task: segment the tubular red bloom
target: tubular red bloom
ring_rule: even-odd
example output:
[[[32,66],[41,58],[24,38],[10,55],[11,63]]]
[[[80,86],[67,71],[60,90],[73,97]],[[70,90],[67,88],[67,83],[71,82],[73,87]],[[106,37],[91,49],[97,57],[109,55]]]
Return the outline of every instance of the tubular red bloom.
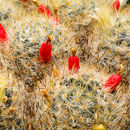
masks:
[[[39,6],[39,11],[42,13],[44,13],[49,17],[53,16],[52,15],[49,9],[46,7],[42,5]]]
[[[80,68],[79,63],[79,58],[76,56],[70,56],[68,60],[69,64],[68,66],[69,70],[75,72],[75,73],[78,72],[79,68]]]
[[[114,12],[115,10],[119,10],[120,5],[120,1],[119,0],[115,0],[113,3],[113,8]]]
[[[40,52],[40,60],[39,58],[40,63],[49,63],[51,59],[51,44],[46,42],[45,42],[41,45]]]
[[[122,79],[122,76],[118,75],[119,74],[115,74],[111,76],[110,76],[108,80],[107,80],[105,84],[105,88],[109,89],[108,90],[108,92],[111,92],[118,86]]]
[[[4,42],[7,41],[8,37],[7,39],[7,34],[3,27],[1,23],[0,24],[0,41],[2,44],[3,46],[4,44]]]

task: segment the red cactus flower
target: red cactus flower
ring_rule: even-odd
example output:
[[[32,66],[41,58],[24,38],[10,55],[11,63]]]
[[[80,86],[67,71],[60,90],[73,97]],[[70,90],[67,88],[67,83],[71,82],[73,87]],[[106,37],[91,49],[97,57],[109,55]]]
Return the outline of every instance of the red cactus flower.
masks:
[[[39,6],[39,11],[42,13],[44,13],[49,17],[53,16],[52,15],[49,9],[46,7],[42,5]]]
[[[74,72],[74,73],[78,72],[79,68],[80,69],[79,63],[79,59],[76,55],[75,57],[76,49],[72,49],[72,55],[74,56],[70,56],[68,60],[69,64],[68,65],[69,70]]]
[[[108,92],[111,92],[118,86],[122,79],[122,75],[121,77],[119,74],[115,74],[111,76],[110,76],[108,80],[107,80],[105,84],[105,88],[108,89]]]
[[[4,42],[7,41],[8,37],[7,39],[7,34],[3,27],[1,23],[0,24],[0,41],[2,44],[3,46],[4,44]]]
[[[72,57],[74,56],[70,56],[69,59],[69,70],[72,71],[72,70],[76,73],[79,69],[80,68],[79,63],[79,58],[76,56]]]
[[[51,41],[48,37],[48,40],[46,42],[42,43],[40,50],[40,60],[39,58],[40,63],[49,63],[51,59],[51,42],[50,44]]]
[[[116,9],[118,12],[120,5],[120,1],[119,0],[115,0],[113,3],[113,8],[114,12]]]

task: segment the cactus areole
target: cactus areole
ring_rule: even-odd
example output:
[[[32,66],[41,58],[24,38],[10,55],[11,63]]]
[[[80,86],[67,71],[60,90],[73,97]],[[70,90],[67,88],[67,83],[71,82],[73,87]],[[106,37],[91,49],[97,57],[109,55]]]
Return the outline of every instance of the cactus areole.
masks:
[[[118,86],[122,79],[122,78],[123,77],[118,74],[113,74],[113,75],[109,77],[110,78],[106,81],[105,85],[105,89],[106,87],[108,90],[108,92],[111,92]]]
[[[118,12],[120,5],[120,1],[119,0],[115,0],[113,3],[113,10],[116,11],[117,10]]]
[[[46,7],[42,5],[39,6],[39,10],[42,14],[43,13],[49,17],[53,16],[52,15],[49,9]]]
[[[78,72],[79,68],[80,68],[79,63],[79,59],[76,55],[75,57],[76,51],[75,49],[72,49],[72,56],[70,56],[68,60],[69,64],[68,66],[69,70],[69,71],[73,71],[74,73]]]
[[[49,63],[51,59],[51,41],[49,38],[46,42],[42,43],[40,50],[40,60],[39,58],[40,63]]]
[[[7,39],[7,34],[3,27],[1,23],[0,24],[0,41],[2,44],[3,46],[4,44],[4,42],[7,41],[8,37]]]

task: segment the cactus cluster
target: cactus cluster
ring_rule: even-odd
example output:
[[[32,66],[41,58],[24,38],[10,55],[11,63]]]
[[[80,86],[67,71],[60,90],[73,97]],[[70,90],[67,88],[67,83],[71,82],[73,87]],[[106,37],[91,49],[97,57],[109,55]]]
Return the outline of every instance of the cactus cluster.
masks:
[[[103,124],[106,129],[113,129],[114,126],[117,129],[127,129],[127,124],[128,118],[126,115],[128,111],[128,99],[124,97],[127,97],[127,93],[122,95],[122,91],[119,87],[118,90],[112,94],[107,94],[103,89],[102,84],[102,80],[100,80],[95,76],[93,77],[90,71],[89,74],[85,74],[76,76],[60,76],[58,80],[52,78],[46,77],[46,81],[45,78],[41,84],[40,81],[34,91],[30,93],[24,86],[22,82],[19,82],[17,87],[13,90],[15,97],[13,100],[13,105],[15,105],[15,110],[21,120],[21,124],[24,129],[28,128],[29,123],[28,123],[31,119],[31,128],[34,129],[87,129],[91,129],[94,124]],[[13,123],[12,125],[14,128],[15,126]],[[98,74],[98,72],[94,74]],[[51,81],[47,80],[50,79]],[[44,84],[45,81],[45,86]]]
[[[129,45],[130,41],[129,36],[129,19],[125,18],[127,16],[122,16],[122,18],[116,18],[116,21],[112,28],[108,28],[110,29],[109,32],[111,34],[103,34],[102,32],[98,34],[97,41],[99,42],[92,42],[94,43],[92,49],[93,47],[94,53],[92,53],[92,55],[93,59],[97,62],[95,63],[101,67],[99,68],[103,68],[108,72],[113,72],[115,73],[119,71],[120,64],[122,64],[124,67],[124,72],[123,74],[125,79],[126,77],[128,82],[129,64]],[[123,20],[124,18],[125,22]]]
[[[129,33],[129,26],[130,22],[128,13],[129,9],[129,5],[118,10],[113,10],[112,5],[112,0],[103,1],[101,0],[96,1],[92,0],[50,0],[46,1],[40,0],[0,0],[0,22],[7,34],[8,38],[5,45],[0,43],[0,130],[74,130],[72,129],[81,130],[128,130],[129,122],[129,48],[130,44]],[[50,63],[40,63],[40,51],[42,43],[47,42],[47,36],[51,39],[49,43],[52,49]],[[42,5],[50,10],[52,16],[47,17],[44,11],[39,13],[39,5]],[[107,81],[108,86],[112,87],[115,89],[108,92],[105,88],[106,82]],[[116,79],[107,78],[114,73],[119,76]],[[77,67],[75,72],[71,73],[74,66]],[[58,22],[53,20],[58,17]],[[112,82],[117,81],[116,84]]]
[[[47,21],[43,16],[39,16],[39,18],[22,19],[22,21],[14,22],[10,23],[10,32],[12,32],[12,34],[10,34],[10,40],[8,44],[8,49],[3,50],[4,52],[4,59],[8,62],[3,62],[4,66],[6,66],[8,71],[12,71],[19,77],[23,80],[27,81],[28,82],[32,82],[32,80],[38,80],[42,78],[45,70],[47,70],[50,65],[50,67],[60,59],[62,63],[62,58],[67,57],[69,52],[68,50],[73,46],[74,46],[74,41],[72,37],[72,33],[71,32],[68,34],[66,33],[68,30],[62,26],[54,24],[52,20]],[[51,64],[45,67],[44,65],[40,65],[39,62],[39,51],[42,43],[47,40],[47,35],[50,35],[52,38],[52,59]],[[71,45],[68,44],[69,41],[71,41]]]
[[[1,72],[2,74],[0,76],[0,129],[3,130],[10,129],[14,128],[17,129],[21,128],[22,130],[21,122],[22,124],[22,121],[19,117],[18,119],[18,116],[15,109],[14,104],[16,102],[12,101],[14,100],[14,97],[13,88],[10,88],[8,82],[9,82],[9,78],[7,81],[6,77],[7,79],[7,75],[6,75]],[[3,76],[4,74],[4,78]]]
[[[82,60],[88,61],[89,58],[89,62],[91,61],[97,66],[99,66],[99,68],[104,69],[108,72],[113,72],[117,73],[119,69],[120,64],[123,64],[124,68],[124,77],[127,77],[127,81],[128,79],[128,74],[129,68],[128,70],[129,62],[129,45],[130,41],[129,36],[130,38],[129,31],[129,16],[126,12],[127,12],[127,9],[123,10],[120,15],[121,16],[117,16],[115,13],[113,14],[108,7],[103,7],[101,6],[100,8],[98,7],[95,8],[95,12],[89,16],[93,18],[93,20],[87,25],[80,25],[80,26],[79,30],[75,36],[76,42],[78,45],[80,49],[80,53],[79,54]],[[95,24],[96,20],[99,23]],[[96,31],[100,29],[101,31],[99,32]]]

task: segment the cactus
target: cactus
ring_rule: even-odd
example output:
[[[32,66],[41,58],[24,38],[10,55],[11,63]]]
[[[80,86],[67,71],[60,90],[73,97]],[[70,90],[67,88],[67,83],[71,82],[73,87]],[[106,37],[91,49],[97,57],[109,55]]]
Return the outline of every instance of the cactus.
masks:
[[[113,12],[112,7],[112,0],[103,1],[101,0],[97,1],[91,0],[83,1],[85,0],[48,0],[46,3],[41,0],[5,0],[0,2],[0,21],[8,35],[7,46],[0,45],[0,72],[7,82],[1,92],[0,103],[0,129],[16,129],[20,130],[24,129],[35,130],[48,129],[57,130],[85,129],[89,130],[93,129],[114,130],[128,130],[129,112],[129,92],[129,73],[128,62],[129,54],[128,50],[129,44],[129,16],[127,12],[129,8],[122,8],[117,12]],[[48,34],[51,38],[51,45],[52,49],[50,62],[47,64],[43,63],[39,63],[40,53],[40,49],[43,42],[46,42]],[[71,48],[73,51],[73,56],[76,48],[77,52],[76,55],[79,59],[80,63],[80,68],[77,64],[78,72],[76,73],[69,73],[68,63],[69,64],[68,58],[71,54]],[[106,91],[105,86],[110,87],[114,84],[111,79],[111,84],[106,85],[105,81],[114,73],[119,74],[120,63],[122,66],[122,74],[118,81],[118,85],[114,86],[114,90],[110,93]],[[42,13],[39,12],[39,4],[48,8],[53,16],[47,17]],[[6,13],[9,18],[3,18]],[[4,83],[1,77],[0,85]]]
[[[17,90],[14,89],[15,99],[13,100],[13,104],[16,111],[19,115],[18,116],[23,124],[24,129],[28,128],[30,119],[30,124],[32,129],[42,129],[40,128],[49,129],[91,129],[94,124],[100,124],[104,125],[107,129],[111,129],[114,127],[118,129],[126,128],[125,124],[128,120],[126,115],[127,111],[128,100],[124,97],[128,95],[126,94],[122,95],[120,87],[118,87],[117,91],[112,94],[107,94],[103,89],[102,85],[101,80],[98,80],[98,78],[90,76],[91,72],[89,75],[85,74],[81,75],[79,73],[78,77],[70,76],[59,77],[59,81],[51,78],[51,82],[48,82],[49,77],[47,75],[46,83],[47,87],[43,87],[43,82],[41,83],[39,82],[37,87],[34,91],[30,93],[24,86],[22,82],[19,82],[19,86],[16,86]],[[23,92],[27,92],[24,95]]]
[[[79,40],[77,40],[78,45],[80,48],[80,52],[79,54],[81,58],[82,59],[86,61],[88,59],[93,62],[97,67],[99,64],[100,68],[104,68],[107,72],[112,72],[116,73],[119,69],[119,65],[122,64],[123,64],[124,68],[124,77],[127,77],[128,75],[128,57],[129,53],[128,49],[129,45],[129,21],[128,16],[123,13],[125,12],[121,12],[120,17],[115,15],[116,14],[110,14],[112,13],[108,7],[108,6],[103,7],[98,6],[101,8],[95,8],[96,13],[95,14],[89,16],[94,18],[91,23],[92,24],[88,24],[88,26],[82,26],[82,27],[79,32],[78,34],[77,32],[76,39],[79,37]],[[103,30],[101,32],[97,32],[98,28],[99,29]],[[98,25],[95,24],[95,19],[98,23]],[[125,29],[124,27],[125,25]],[[87,55],[87,59],[86,57]]]
[[[69,48],[72,47],[68,45],[68,41],[71,39],[72,35],[71,33],[69,34],[64,34],[66,33],[66,29],[65,31],[62,26],[55,26],[57,25],[51,23],[51,21],[50,20],[50,24],[43,18],[40,17],[39,20],[34,18],[26,20],[21,22],[19,21],[12,25],[12,30],[14,33],[11,37],[11,42],[8,47],[8,54],[6,49],[5,51],[4,49],[4,56],[7,61],[7,63],[3,63],[7,68],[8,71],[12,71],[19,77],[23,80],[27,81],[28,83],[26,84],[30,84],[33,79],[35,83],[38,80],[43,78],[44,72],[46,67],[44,65],[40,65],[39,62],[39,56],[41,44],[46,41],[48,35],[52,36],[52,52],[53,54],[51,63],[49,66],[51,67],[51,64],[54,64],[59,58],[62,58],[67,56],[68,51],[65,47]],[[70,37],[69,39],[65,37]],[[29,23],[33,22],[32,23],[32,24]],[[73,42],[72,46],[74,44]],[[64,48],[62,47],[65,46]],[[61,29],[62,27],[62,31]]]
[[[124,68],[124,77],[128,75],[128,57],[129,53],[128,49],[129,43],[129,38],[128,30],[123,28],[124,24],[119,22],[121,21],[117,21],[117,23],[111,30],[111,35],[102,35],[101,33],[100,39],[98,43],[96,54],[100,55],[99,56],[99,59],[98,58],[97,61],[99,60],[99,66],[100,65],[109,72],[117,72],[119,69],[120,64],[123,64]],[[128,24],[128,23],[126,23],[125,25],[127,28]],[[94,45],[95,47],[95,44]],[[97,58],[97,55],[96,56]]]
[[[12,129],[14,126],[15,130],[16,128],[20,128],[20,126],[22,130],[22,126],[19,124],[22,123],[22,120],[17,117],[18,115],[17,116],[16,111],[14,107],[12,106],[14,105],[13,98],[13,93],[12,88],[9,88],[8,80],[6,80],[7,77],[3,72],[2,75],[0,75],[1,78],[0,79],[1,92],[1,97],[0,99],[3,99],[1,100],[0,101],[0,129]],[[4,78],[3,76],[4,74]]]

